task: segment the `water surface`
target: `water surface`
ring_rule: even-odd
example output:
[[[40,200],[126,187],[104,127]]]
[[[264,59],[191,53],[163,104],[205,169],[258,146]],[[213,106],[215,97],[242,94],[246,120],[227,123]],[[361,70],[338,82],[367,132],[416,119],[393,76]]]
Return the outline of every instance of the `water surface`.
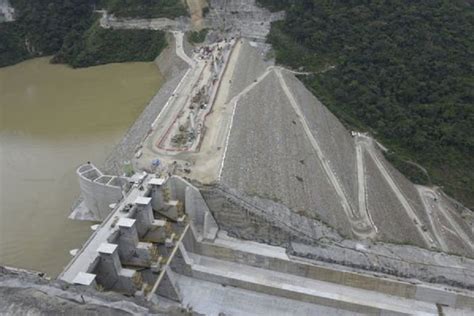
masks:
[[[80,247],[90,234],[90,223],[68,220],[71,204],[80,192],[74,171],[76,166],[86,161],[91,161],[99,165],[138,116],[162,83],[162,77],[153,63],[114,64],[75,70],[63,65],[50,65],[47,58],[38,58],[13,66],[0,69],[0,265],[7,265],[43,271],[55,277],[70,260],[69,250]]]

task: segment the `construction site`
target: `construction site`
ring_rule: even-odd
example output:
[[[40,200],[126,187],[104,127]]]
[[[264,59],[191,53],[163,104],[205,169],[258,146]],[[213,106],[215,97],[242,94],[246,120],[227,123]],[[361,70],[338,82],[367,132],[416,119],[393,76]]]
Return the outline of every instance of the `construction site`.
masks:
[[[254,0],[211,1],[207,3],[209,13],[175,21],[119,20],[103,12],[102,27],[163,29],[169,32],[169,45],[155,61],[167,81],[102,167],[88,163],[76,168],[83,199],[71,217],[100,221],[87,241],[57,279],[79,289],[96,289],[136,298],[137,310],[124,303],[98,303],[133,313],[166,313],[181,308],[188,313],[211,315],[474,315],[474,214],[437,188],[414,185],[385,159],[383,147],[368,134],[348,130],[297,78],[306,74],[283,68],[267,57],[269,46],[264,42],[272,22],[282,18],[285,12],[272,13],[257,6]],[[211,29],[205,42],[196,46],[188,42],[185,32],[194,27]],[[193,8],[202,9],[202,2],[198,0]],[[161,307],[160,312],[151,308],[153,303]]]

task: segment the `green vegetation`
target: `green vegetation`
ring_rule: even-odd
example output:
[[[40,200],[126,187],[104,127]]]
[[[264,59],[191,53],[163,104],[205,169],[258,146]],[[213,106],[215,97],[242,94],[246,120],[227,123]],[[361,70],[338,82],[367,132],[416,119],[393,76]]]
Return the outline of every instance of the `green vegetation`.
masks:
[[[159,54],[166,44],[164,33],[159,31],[139,30],[105,30],[100,28],[97,23],[97,18],[93,12],[93,8],[103,6],[119,16],[156,17],[166,16],[170,18],[186,14],[186,9],[181,0],[49,0],[12,0],[11,2],[17,13],[16,22],[0,23],[0,67],[14,64],[29,58],[40,56],[54,55],[52,62],[69,64],[74,67],[84,67],[113,62],[138,61],[151,61]]]
[[[1,67],[17,63],[29,58],[30,54],[27,50],[22,39],[20,29],[16,23],[0,23],[0,67]]]
[[[140,17],[144,18],[159,17],[163,17],[172,18],[180,16],[187,15],[187,11],[182,0],[100,0],[98,6],[104,8],[117,17]]]
[[[118,30],[102,29],[97,22],[82,35],[74,33],[69,34],[66,38],[63,46],[59,53],[54,57],[53,62],[57,62],[66,63],[74,67],[83,67],[116,62],[137,61],[153,61],[166,46],[165,34],[161,31],[143,30]]]
[[[208,29],[203,29],[200,31],[193,31],[189,33],[188,38],[189,42],[192,43],[200,43],[204,42],[205,39],[208,32]]]
[[[399,169],[416,182],[427,183],[428,179],[419,169],[406,161],[418,163],[426,168],[433,183],[442,186],[446,192],[474,210],[474,79],[473,75],[474,45],[474,9],[464,1],[430,0],[354,0],[350,1],[300,0],[257,0],[272,10],[286,9],[287,19],[273,24],[269,40],[274,46],[277,62],[296,68],[314,72],[312,76],[303,78],[307,86],[350,128],[369,131],[392,152],[387,156]]]
[[[92,13],[92,1],[78,0],[71,0],[67,1],[59,0],[38,0],[34,1],[24,0],[12,0],[11,3],[14,6],[17,17],[15,22],[4,23],[0,24],[0,66],[5,66],[19,62],[28,58],[53,54],[59,50],[62,46],[64,37],[69,33],[71,29],[80,28],[83,23],[89,19]]]
[[[93,0],[37,0],[33,1],[29,0],[12,0],[11,3],[15,9],[17,15],[15,23],[17,24],[20,31],[19,35],[28,40],[30,49],[34,54],[43,55],[49,55],[54,53],[60,49],[64,38],[73,28],[80,27],[82,23],[90,17],[92,13]]]

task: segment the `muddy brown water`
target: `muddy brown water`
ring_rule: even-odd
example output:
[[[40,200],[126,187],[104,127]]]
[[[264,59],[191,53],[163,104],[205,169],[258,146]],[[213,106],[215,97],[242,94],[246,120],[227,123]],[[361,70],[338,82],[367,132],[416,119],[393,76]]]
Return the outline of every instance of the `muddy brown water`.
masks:
[[[69,250],[80,247],[91,234],[90,226],[95,223],[73,221],[68,219],[72,202],[80,194],[74,167],[86,161],[92,161],[99,165],[138,116],[162,83],[162,77],[154,63],[138,63],[114,64],[74,70],[63,65],[50,65],[47,58],[37,58],[10,67],[0,68],[0,264],[43,271],[54,277],[60,272],[70,259]]]

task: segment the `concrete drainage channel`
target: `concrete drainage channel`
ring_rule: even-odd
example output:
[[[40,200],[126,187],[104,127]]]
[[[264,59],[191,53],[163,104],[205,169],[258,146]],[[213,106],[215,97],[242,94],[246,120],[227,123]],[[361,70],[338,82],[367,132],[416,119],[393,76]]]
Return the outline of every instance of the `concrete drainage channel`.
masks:
[[[183,245],[178,248],[181,260],[174,260],[171,265],[172,269],[179,274],[201,280],[292,300],[296,302],[302,302],[325,306],[356,313],[371,314],[437,314],[438,308],[436,302],[443,302],[447,311],[456,308],[464,308],[466,303],[470,307],[474,302],[474,298],[431,286],[417,285],[386,279],[382,279],[353,272],[335,270],[317,266],[290,258],[284,252],[282,248],[229,238],[221,233],[214,242],[199,241],[199,237],[191,226],[183,239]],[[217,304],[210,298],[203,298],[208,300],[210,305]],[[329,278],[339,281],[333,282],[320,281]]]

